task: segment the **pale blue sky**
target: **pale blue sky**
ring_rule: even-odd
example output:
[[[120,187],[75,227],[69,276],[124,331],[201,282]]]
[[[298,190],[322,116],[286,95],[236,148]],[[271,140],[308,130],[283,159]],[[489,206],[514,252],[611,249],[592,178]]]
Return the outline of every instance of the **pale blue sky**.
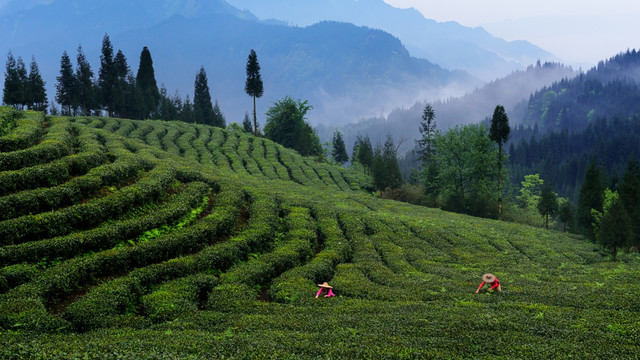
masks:
[[[436,0],[385,0],[388,4],[403,8],[413,7],[423,13],[425,17],[439,21],[455,21],[466,26],[481,26],[494,35],[509,40],[527,40],[549,51],[572,65],[590,66],[629,48],[640,48],[640,2],[625,0],[583,0],[579,1],[569,0]]]

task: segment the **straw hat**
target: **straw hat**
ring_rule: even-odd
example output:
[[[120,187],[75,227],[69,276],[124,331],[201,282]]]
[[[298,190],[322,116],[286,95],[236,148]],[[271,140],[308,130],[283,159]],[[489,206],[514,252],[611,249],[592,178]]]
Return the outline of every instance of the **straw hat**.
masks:
[[[496,276],[490,273],[489,273],[482,275],[482,280],[486,283],[492,283],[496,280]]]
[[[328,289],[332,289],[333,287],[328,284],[329,283],[325,282],[322,284],[318,284],[319,287],[328,288]]]

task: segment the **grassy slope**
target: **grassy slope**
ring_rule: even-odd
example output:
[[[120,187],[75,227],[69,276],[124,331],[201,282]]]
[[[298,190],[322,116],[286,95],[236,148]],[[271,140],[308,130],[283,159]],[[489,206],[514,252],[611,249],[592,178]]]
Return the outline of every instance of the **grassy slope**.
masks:
[[[178,123],[90,118],[43,118],[40,114],[28,113],[9,133],[0,137],[0,208],[0,334],[0,358],[136,357],[195,358],[245,357],[268,358],[547,358],[551,357],[604,358],[635,358],[640,352],[638,260],[608,263],[591,243],[568,235],[525,226],[475,218],[374,198],[357,189],[369,186],[370,180],[360,174],[314,162],[263,139],[256,139],[243,133]],[[482,273],[491,271],[502,280],[503,294],[474,294]],[[334,286],[338,298],[314,300],[315,284],[326,280]]]

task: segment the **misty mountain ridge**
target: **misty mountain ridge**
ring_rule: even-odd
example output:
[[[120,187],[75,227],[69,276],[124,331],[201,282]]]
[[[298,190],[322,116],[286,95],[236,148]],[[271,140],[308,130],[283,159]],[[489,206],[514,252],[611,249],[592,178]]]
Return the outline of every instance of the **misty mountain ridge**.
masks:
[[[640,53],[634,49],[619,54],[607,60],[600,61],[598,65],[577,77],[556,82],[537,91],[530,97],[527,107],[521,116],[523,124],[528,128],[535,128],[542,134],[552,131],[558,131],[567,130],[572,133],[581,131],[589,125],[600,119],[610,121],[614,119],[634,119],[640,112]]]
[[[525,70],[515,71],[505,77],[494,81],[476,89],[460,97],[455,97],[437,101],[430,101],[436,115],[437,128],[443,131],[456,125],[463,125],[480,122],[492,115],[496,105],[500,104],[504,106],[512,124],[521,122],[515,114],[523,113],[527,106],[527,102],[532,93],[543,87],[564,79],[574,77],[579,74],[570,67],[557,63],[536,63]],[[414,148],[414,141],[419,135],[418,130],[423,110],[427,102],[421,101],[408,108],[395,108],[387,117],[378,117],[339,127],[344,134],[345,143],[352,145],[358,135],[362,136],[367,135],[371,138],[373,143],[383,142],[387,134],[391,134],[393,138],[401,142],[400,153],[406,152]],[[327,127],[319,127],[321,138],[329,139],[333,130]]]
[[[270,2],[259,0],[227,0],[240,9],[246,9],[262,19],[274,19],[301,26],[305,26],[325,20],[341,21],[384,30],[398,37],[413,56],[424,58],[447,69],[462,69],[483,80],[490,81],[507,75],[515,70],[522,70],[539,60],[544,61],[559,61],[555,56],[527,41],[507,41],[493,36],[481,27],[470,28],[454,22],[439,22],[427,18],[413,8],[405,9],[396,8],[380,0],[282,0]]]
[[[122,49],[135,74],[139,53],[144,45],[151,51],[158,85],[164,83],[170,94],[177,89],[183,98],[192,93],[194,76],[201,65],[206,69],[213,98],[218,100],[228,122],[241,121],[245,112],[251,109],[252,103],[244,91],[246,60],[250,49],[255,49],[262,68],[265,94],[258,102],[258,114],[264,114],[274,101],[287,95],[307,100],[315,107],[309,114],[310,121],[337,124],[372,115],[401,104],[410,104],[421,99],[439,96],[444,88],[456,94],[481,83],[462,71],[447,71],[428,61],[412,57],[397,38],[383,31],[339,22],[323,22],[304,28],[262,23],[249,12],[238,10],[224,1],[173,0],[156,3],[148,0],[132,3],[124,0],[91,2],[57,0],[2,17],[1,33],[11,40],[0,51],[6,53],[10,48],[16,57],[21,56],[25,59],[35,55],[49,90],[49,100],[54,98],[55,77],[59,71],[59,58],[65,49],[74,60],[78,43],[82,45],[95,73],[99,70],[100,45],[105,33],[109,33],[114,49]]]

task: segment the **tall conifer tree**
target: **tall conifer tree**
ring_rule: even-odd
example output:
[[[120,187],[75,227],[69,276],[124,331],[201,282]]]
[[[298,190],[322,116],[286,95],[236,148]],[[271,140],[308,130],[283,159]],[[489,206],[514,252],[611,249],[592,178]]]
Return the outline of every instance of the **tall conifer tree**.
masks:
[[[584,182],[580,190],[577,211],[577,220],[582,227],[588,230],[590,236],[595,239],[593,224],[594,219],[592,213],[592,209],[602,212],[603,210],[604,192],[605,187],[603,182],[601,173],[595,161],[592,160],[586,171]]]
[[[28,103],[29,96],[28,79],[28,73],[24,62],[21,57],[18,57],[17,62],[17,66],[16,70],[17,72],[17,76],[21,84],[21,90],[18,98],[20,107],[23,109]]]
[[[77,52],[76,76],[77,92],[77,100],[81,111],[83,115],[88,116],[90,115],[92,110],[96,107],[96,99],[94,79],[94,74],[89,63],[86,58],[81,45],[79,46]]]
[[[497,105],[494,111],[492,118],[491,126],[489,134],[490,139],[498,144],[498,219],[501,219],[502,215],[502,176],[503,154],[503,144],[508,140],[510,132],[509,120],[503,105]]]
[[[263,93],[263,83],[261,79],[260,66],[258,61],[256,52],[252,49],[251,50],[247,60],[246,69],[246,73],[247,77],[245,87],[245,91],[249,96],[253,97],[253,107],[254,135],[258,136],[258,129],[256,109],[256,98],[262,97]]]
[[[196,75],[194,87],[194,91],[193,110],[195,122],[210,125],[214,125],[213,112],[213,107],[206,72],[203,66]]]
[[[40,111],[46,111],[48,104],[44,80],[43,80],[34,56],[33,58],[32,56],[26,89],[26,101],[29,109]]]
[[[113,116],[116,100],[116,70],[114,64],[113,46],[107,33],[103,38],[100,61],[101,59],[101,65],[99,71],[99,81],[102,97],[102,104],[108,112],[109,116]]]
[[[17,63],[11,51],[9,51],[7,58],[5,76],[4,82],[3,103],[14,107],[18,107],[23,97],[24,85],[19,76],[17,65]]]
[[[332,142],[332,156],[335,161],[340,164],[343,164],[349,160],[344,141],[341,132],[336,130],[333,135]]]
[[[141,53],[139,66],[136,78],[136,86],[141,93],[144,100],[142,104],[140,104],[140,108],[143,118],[149,118],[154,113],[158,111],[158,105],[160,98],[160,94],[157,85],[153,65],[153,61],[149,49],[145,46]]]
[[[243,130],[247,133],[253,133],[253,129],[250,118],[248,112],[246,112],[244,118],[242,125],[243,123]]]
[[[75,78],[71,61],[66,51],[64,51],[60,63],[60,75],[56,77],[57,81],[56,88],[56,100],[62,107],[67,109],[66,114],[71,116],[74,113],[73,108],[76,101],[75,98],[75,93],[76,85]]]
[[[213,109],[213,126],[224,128],[226,125],[226,120],[222,112],[221,111],[217,100],[216,99]]]

